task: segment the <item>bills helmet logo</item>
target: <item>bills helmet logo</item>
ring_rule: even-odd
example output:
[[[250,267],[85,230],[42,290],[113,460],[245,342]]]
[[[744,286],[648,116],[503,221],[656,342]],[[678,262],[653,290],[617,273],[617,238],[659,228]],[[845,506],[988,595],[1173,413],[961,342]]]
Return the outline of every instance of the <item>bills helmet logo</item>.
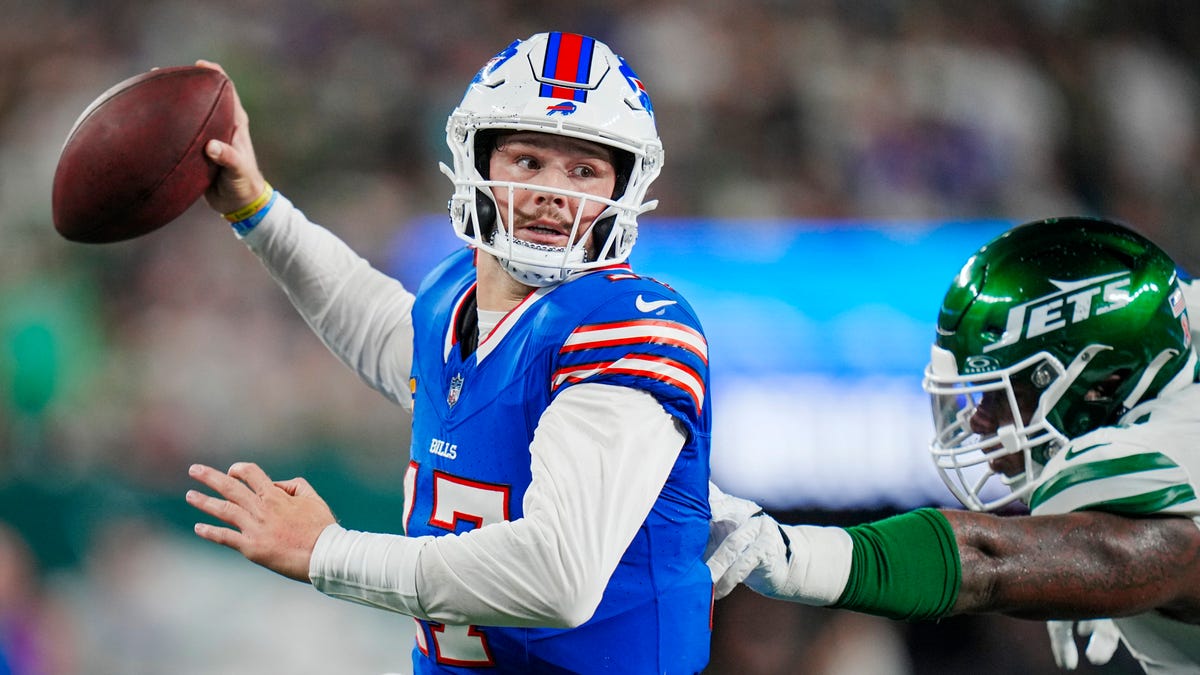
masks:
[[[546,108],[548,117],[557,114],[564,116],[568,116],[576,112],[577,108],[576,104],[571,101],[563,101],[559,103],[550,105]]]

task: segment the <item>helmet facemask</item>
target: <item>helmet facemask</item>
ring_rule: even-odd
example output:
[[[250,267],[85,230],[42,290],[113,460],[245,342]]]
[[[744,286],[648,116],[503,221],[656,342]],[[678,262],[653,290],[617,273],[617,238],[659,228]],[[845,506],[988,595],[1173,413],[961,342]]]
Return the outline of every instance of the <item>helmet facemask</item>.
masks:
[[[961,376],[950,352],[935,345],[931,362],[925,373],[924,388],[930,394],[934,418],[935,435],[930,449],[936,470],[952,492],[964,505],[973,510],[992,511],[1025,498],[1032,490],[1043,465],[1069,440],[1054,423],[1059,404],[1078,376],[1076,369],[1087,360],[1082,359],[1068,368],[1052,355],[1041,352],[1010,367]]]
[[[456,189],[450,203],[451,218],[457,234],[479,249],[494,256],[506,271],[522,284],[537,287],[558,283],[574,272],[624,261],[637,237],[637,216],[655,206],[633,208],[623,198],[633,168],[629,153],[615,150],[613,165],[617,173],[614,194],[608,198],[572,190],[511,181],[490,179],[487,163],[502,132],[490,130],[476,131],[467,160],[475,169],[468,178],[460,179],[444,163],[441,170],[455,182]],[[574,218],[570,225],[569,246],[559,247],[525,241],[512,235],[515,222],[514,204],[522,190],[562,196],[569,202]],[[597,215],[585,218],[585,214],[595,210],[595,204],[603,207]]]

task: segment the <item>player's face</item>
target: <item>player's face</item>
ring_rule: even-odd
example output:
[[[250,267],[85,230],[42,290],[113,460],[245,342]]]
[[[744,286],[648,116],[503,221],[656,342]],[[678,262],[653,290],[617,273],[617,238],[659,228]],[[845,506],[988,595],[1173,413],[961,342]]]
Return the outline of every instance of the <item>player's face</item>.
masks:
[[[574,243],[588,231],[592,222],[605,208],[604,203],[565,195],[551,190],[568,190],[607,199],[612,196],[616,182],[613,152],[604,146],[583,140],[536,132],[517,132],[501,138],[491,155],[489,168],[491,180],[524,183],[552,189],[548,190],[499,188],[493,190],[501,218],[507,222],[511,203],[513,221],[510,225],[513,236],[517,239],[541,245],[561,248]],[[573,241],[570,236],[577,216],[581,216]]]
[[[984,392],[968,423],[972,431],[982,436],[993,436],[1002,426],[1014,423],[1014,415],[1006,392],[1002,390]],[[1013,381],[1013,390],[1020,410],[1023,423],[1028,424],[1036,408],[1041,392],[1030,383],[1021,381]],[[996,471],[1012,477],[1025,471],[1024,459],[1020,452],[990,459],[989,466]]]

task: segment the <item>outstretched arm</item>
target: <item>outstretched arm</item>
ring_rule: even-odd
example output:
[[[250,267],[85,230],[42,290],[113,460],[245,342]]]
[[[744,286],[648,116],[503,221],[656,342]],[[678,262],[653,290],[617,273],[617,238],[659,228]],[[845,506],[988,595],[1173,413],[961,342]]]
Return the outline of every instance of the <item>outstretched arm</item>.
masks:
[[[779,525],[766,513],[747,518],[715,548],[708,560],[720,598],[740,582],[767,596],[815,605],[838,607],[903,619],[929,619],[964,613],[1001,613],[1024,618],[1063,619],[1132,615],[1155,609],[1178,620],[1200,624],[1200,530],[1190,519],[1179,517],[1128,518],[1099,512],[1081,512],[1063,515],[1007,517],[965,511],[922,509],[915,512],[852,528]]]
[[[1190,519],[1179,517],[1130,518],[1099,512],[1080,512],[1063,515],[1004,517],[972,512],[943,511],[954,532],[962,564],[962,583],[953,613],[997,612],[1025,618],[1080,618],[1129,615],[1157,609],[1173,619],[1200,624],[1200,530]]]
[[[309,221],[290,201],[274,193],[260,170],[249,131],[249,118],[239,99],[235,99],[235,132],[229,144],[213,138],[206,146],[207,156],[221,168],[205,196],[210,207],[230,220],[249,248],[257,255],[306,322],[335,355],[356,372],[367,384],[410,411],[412,403],[408,384],[411,369],[413,328],[411,318],[414,296],[395,279],[380,272],[329,231]],[[217,63],[200,60],[197,65],[223,71]]]

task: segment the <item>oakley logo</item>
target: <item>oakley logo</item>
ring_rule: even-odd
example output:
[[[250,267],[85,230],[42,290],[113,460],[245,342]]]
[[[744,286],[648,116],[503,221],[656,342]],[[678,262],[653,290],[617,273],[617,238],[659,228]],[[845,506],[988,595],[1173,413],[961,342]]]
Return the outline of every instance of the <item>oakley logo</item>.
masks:
[[[639,294],[635,301],[635,306],[640,312],[647,313],[653,312],[667,306],[676,304],[676,301],[670,300],[647,301]]]
[[[1000,368],[999,362],[993,357],[981,355],[974,355],[967,358],[965,362],[964,374],[969,374],[994,371]]]
[[[577,108],[576,104],[571,101],[563,101],[559,103],[550,105],[546,108],[548,117],[557,113],[563,116],[568,116],[576,112]]]
[[[1003,338],[998,342],[984,347],[983,351],[987,352],[1014,344],[1023,339],[1034,338],[1127,306],[1131,301],[1129,272],[1120,272],[1072,282],[1050,281],[1061,290],[1014,307],[1009,310]]]

